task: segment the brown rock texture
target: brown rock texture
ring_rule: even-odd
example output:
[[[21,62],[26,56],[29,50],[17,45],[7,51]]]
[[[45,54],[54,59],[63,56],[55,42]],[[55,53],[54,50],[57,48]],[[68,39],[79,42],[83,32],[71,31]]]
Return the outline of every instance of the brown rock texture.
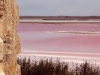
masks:
[[[16,32],[16,27],[19,21],[19,9],[16,3],[16,0],[0,0],[0,71],[1,71],[6,75],[21,75],[20,68],[20,67],[17,63],[17,62],[16,58],[20,51],[20,39]]]

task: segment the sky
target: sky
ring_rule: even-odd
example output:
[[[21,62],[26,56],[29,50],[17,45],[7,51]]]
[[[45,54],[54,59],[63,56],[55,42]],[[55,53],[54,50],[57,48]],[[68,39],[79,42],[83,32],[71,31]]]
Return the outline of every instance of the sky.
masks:
[[[16,0],[18,5],[20,9],[20,15],[23,16],[100,16],[100,7],[99,9],[100,5],[100,0]]]

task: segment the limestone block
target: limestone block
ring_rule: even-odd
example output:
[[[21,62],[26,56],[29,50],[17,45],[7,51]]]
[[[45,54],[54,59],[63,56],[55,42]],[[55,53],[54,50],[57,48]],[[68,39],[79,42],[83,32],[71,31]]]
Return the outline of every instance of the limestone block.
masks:
[[[1,69],[0,71],[0,75],[5,75],[3,71]]]
[[[20,40],[19,36],[18,36],[16,31],[16,27],[19,21],[19,9],[16,3],[16,0],[0,0],[0,68],[1,66],[0,71],[0,75],[21,75],[20,67],[17,63],[16,58],[17,56],[20,52]]]
[[[21,49],[20,48],[20,39],[18,35],[16,34],[15,40],[16,38],[15,45],[15,50],[16,48],[15,53],[16,55],[20,53]]]
[[[0,37],[0,62],[2,62],[3,58],[3,41]]]

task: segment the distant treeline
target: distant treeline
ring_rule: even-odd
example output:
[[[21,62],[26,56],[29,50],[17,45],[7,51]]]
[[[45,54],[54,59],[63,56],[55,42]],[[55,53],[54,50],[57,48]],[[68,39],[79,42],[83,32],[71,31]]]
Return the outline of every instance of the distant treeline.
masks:
[[[20,16],[20,19],[36,19],[49,20],[82,20],[95,19],[100,19],[100,16]]]

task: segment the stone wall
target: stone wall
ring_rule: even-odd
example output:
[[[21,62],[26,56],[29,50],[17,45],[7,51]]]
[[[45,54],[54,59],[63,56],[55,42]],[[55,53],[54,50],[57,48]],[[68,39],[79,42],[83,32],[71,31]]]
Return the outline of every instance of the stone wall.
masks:
[[[19,21],[19,9],[16,3],[16,0],[0,0],[0,68],[1,66],[0,70],[4,72],[5,75],[21,75],[20,68],[21,67],[17,64],[16,57],[19,53],[20,51],[20,39],[16,32],[16,27]]]

